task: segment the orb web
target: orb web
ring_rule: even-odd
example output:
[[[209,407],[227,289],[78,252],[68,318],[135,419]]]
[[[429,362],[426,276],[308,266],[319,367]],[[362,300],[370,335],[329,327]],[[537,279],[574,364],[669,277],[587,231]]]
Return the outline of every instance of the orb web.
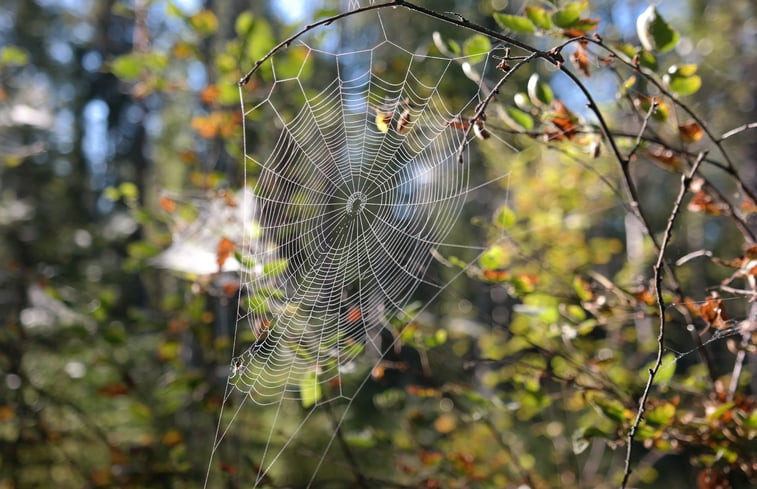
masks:
[[[234,359],[233,384],[257,403],[279,402],[283,398],[302,399],[303,377],[317,372],[318,383],[340,385],[340,371],[368,345],[379,351],[379,326],[385,314],[401,310],[417,287],[425,281],[424,273],[432,258],[431,249],[443,242],[461,212],[469,185],[468,162],[458,163],[458,152],[465,134],[448,123],[457,115],[446,107],[436,85],[426,83],[417,73],[434,73],[438,84],[453,61],[415,55],[386,40],[369,51],[334,55],[307,48],[305,64],[312,55],[332,59],[338,76],[330,85],[310,95],[299,78],[276,80],[264,104],[279,132],[273,149],[264,161],[248,154],[249,161],[260,168],[254,192],[259,204],[253,221],[259,224],[258,234],[251,240],[246,255],[251,266],[244,270],[244,294],[248,302],[241,318],[255,334],[256,342]],[[377,51],[395,49],[408,60],[401,81],[395,82],[376,73],[372,59]],[[278,91],[302,97],[303,105],[288,117],[274,102]],[[282,273],[271,273],[272,262],[280,263]],[[337,388],[333,395],[344,395]]]
[[[433,299],[452,282],[427,274],[439,247],[461,248],[475,255],[485,249],[480,245],[447,242],[472,190],[504,179],[503,174],[482,183],[471,174],[468,141],[473,136],[452,122],[471,114],[482,99],[482,87],[474,84],[452,105],[442,94],[444,85],[465,60],[413,52],[389,39],[380,13],[372,12],[378,34],[375,40],[364,34],[348,49],[313,48],[305,39],[291,47],[301,60],[293,66],[291,57],[271,60],[267,92],[242,87],[246,181],[256,203],[247,223],[240,255],[240,304],[225,402],[237,395],[239,404],[221,417],[213,449],[214,455],[247,402],[273,408],[273,418],[257,465],[256,487],[310,419],[316,409],[341,398],[347,404],[340,418],[335,418],[336,431],[355,396],[370,378],[369,373],[349,380],[362,357],[376,364],[394,343],[383,333],[391,317],[408,324],[414,316],[404,310],[419,287],[429,288]],[[288,405],[310,408],[291,432],[272,449]],[[332,71],[333,79],[324,86],[313,86],[309,74],[313,68]],[[313,477],[335,437],[332,432]],[[274,137],[260,137],[261,127]]]

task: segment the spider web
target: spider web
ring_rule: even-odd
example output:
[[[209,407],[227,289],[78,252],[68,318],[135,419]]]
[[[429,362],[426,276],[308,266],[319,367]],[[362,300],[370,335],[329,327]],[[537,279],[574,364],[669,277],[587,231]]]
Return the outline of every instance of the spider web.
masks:
[[[266,424],[270,429],[255,465],[255,487],[265,482],[270,470],[320,407],[326,409],[334,424],[319,458],[312,470],[311,484],[353,400],[371,377],[359,368],[361,358],[376,365],[397,340],[385,335],[389,319],[408,324],[465,271],[461,269],[448,278],[428,273],[438,249],[454,249],[476,260],[485,247],[447,241],[473,190],[506,180],[506,173],[481,182],[471,173],[469,139],[476,137],[450,123],[473,113],[487,89],[474,83],[469,95],[453,107],[439,90],[468,58],[436,57],[410,51],[389,39],[382,13],[373,12],[375,35],[359,34],[349,50],[316,48],[301,40],[291,48],[301,53],[302,63],[295,68],[274,56],[270,62],[271,91],[253,101],[240,90],[245,129],[246,180],[257,203],[248,223],[242,247],[240,305],[224,406],[231,399],[238,399],[236,406],[221,415],[212,456],[240,425],[246,403],[272,407]],[[316,89],[302,81],[315,62],[333,71],[332,82]],[[277,133],[273,141],[257,141],[253,128],[262,122]],[[426,302],[410,311],[405,310],[418,288],[425,289]],[[302,405],[313,406],[299,423],[288,421]],[[337,400],[345,401],[341,415],[335,414],[330,405]],[[492,63],[487,53],[482,70]],[[285,435],[282,426],[295,424]]]

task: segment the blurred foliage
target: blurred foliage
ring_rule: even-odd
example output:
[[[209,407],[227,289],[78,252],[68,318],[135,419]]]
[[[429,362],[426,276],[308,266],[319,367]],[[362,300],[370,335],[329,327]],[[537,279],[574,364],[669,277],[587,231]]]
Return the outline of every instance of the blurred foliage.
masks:
[[[0,6],[0,149],[0,375],[0,488],[61,487],[202,487],[223,399],[236,318],[242,228],[244,171],[237,80],[278,41],[297,29],[273,2],[253,2],[247,11],[236,3],[151,1],[74,3],[12,0]],[[632,215],[618,163],[586,103],[564,75],[536,62],[518,70],[489,109],[486,128],[498,137],[474,143],[474,167],[486,179],[508,173],[507,185],[487,187],[472,210],[456,232],[477,235],[488,250],[470,267],[470,256],[438,256],[438,274],[466,269],[460,284],[410,324],[391,322],[400,346],[371,368],[366,362],[347,380],[356,384],[371,376],[341,428],[345,448],[328,451],[315,487],[445,487],[617,487],[622,479],[626,440],[657,349],[658,312],[651,270],[658,252]],[[493,1],[432,3],[439,12],[450,11],[544,49],[586,35],[564,46],[565,62],[596,98],[628,163],[641,206],[659,243],[681,180],[701,150],[710,150],[673,231],[668,260],[678,279],[665,281],[667,347],[634,442],[631,483],[635,487],[748,487],[757,481],[755,393],[755,289],[754,201],[756,148],[748,131],[721,141],[720,134],[756,119],[753,2],[672,2],[658,7],[602,1],[513,3]],[[214,487],[248,487],[258,472],[255,460],[266,446],[270,422],[297,424],[322,395],[315,371],[302,382],[302,404],[241,410],[212,467],[224,480]],[[398,43],[436,55],[486,55],[493,45],[489,38],[412,14],[395,27]],[[302,431],[260,485],[266,487],[305,487],[333,428],[333,417],[321,411],[313,417],[325,429]],[[469,97],[471,82],[460,69],[453,82],[439,88],[452,101]],[[263,97],[274,75],[266,63],[244,91]],[[283,53],[282,74],[302,66],[305,51],[294,46]],[[327,69],[299,72],[299,79],[321,87],[332,80]],[[324,2],[323,10],[305,9],[305,17],[322,18],[336,12],[338,2]],[[517,62],[503,57],[497,73],[504,74]],[[349,36],[336,22],[323,31]],[[252,144],[271,145],[262,129]],[[517,148],[504,157],[500,138]],[[265,273],[280,273],[286,262],[276,262]],[[269,443],[281,447],[290,441],[277,435]]]

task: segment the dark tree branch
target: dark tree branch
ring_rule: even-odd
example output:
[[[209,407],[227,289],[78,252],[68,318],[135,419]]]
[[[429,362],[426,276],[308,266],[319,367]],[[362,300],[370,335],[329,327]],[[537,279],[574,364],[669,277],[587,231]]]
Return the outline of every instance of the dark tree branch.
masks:
[[[626,488],[631,472],[631,460],[634,440],[639,426],[643,418],[647,402],[655,377],[661,366],[664,351],[665,331],[666,320],[665,315],[666,306],[662,291],[663,271],[663,265],[665,261],[665,252],[672,236],[672,230],[680,209],[683,199],[687,192],[690,182],[697,171],[706,154],[702,152],[693,165],[688,174],[682,175],[679,191],[668,219],[662,242],[659,248],[657,260],[653,268],[655,288],[659,318],[659,327],[657,357],[654,365],[649,371],[648,379],[640,400],[636,416],[628,432],[624,474],[620,489]]]

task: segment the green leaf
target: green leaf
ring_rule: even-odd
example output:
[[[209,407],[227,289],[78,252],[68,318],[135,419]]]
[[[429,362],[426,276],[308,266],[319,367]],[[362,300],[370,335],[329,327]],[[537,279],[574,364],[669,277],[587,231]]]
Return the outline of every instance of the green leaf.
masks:
[[[517,221],[515,214],[507,205],[503,205],[499,207],[494,215],[494,223],[497,227],[502,228],[507,228],[513,226]]]
[[[744,425],[747,429],[752,430],[756,430],[757,428],[757,410],[752,410],[751,414],[744,420]]]
[[[540,81],[539,73],[533,73],[529,79],[527,85],[527,92],[531,101],[535,106],[542,107],[550,104],[554,97],[552,90],[546,83]]]
[[[269,311],[268,302],[267,297],[258,294],[254,294],[247,297],[245,302],[248,310],[252,313],[256,314],[260,314]]]
[[[659,67],[657,60],[653,53],[648,50],[643,49],[638,51],[639,61],[640,65],[649,69],[653,71],[657,71]]]
[[[552,28],[552,23],[550,13],[539,7],[535,7],[531,6],[525,8],[526,15],[531,21],[534,25],[538,27],[546,30]]]
[[[670,424],[676,413],[676,408],[674,404],[668,402],[655,407],[648,411],[645,417],[647,422],[661,426]]]
[[[235,30],[238,36],[244,38],[248,36],[252,29],[254,20],[254,17],[252,13],[248,11],[245,11],[238,16],[235,23]]]
[[[480,34],[476,34],[467,39],[464,44],[463,49],[464,54],[470,58],[468,62],[477,63],[484,59],[485,55],[491,50],[491,44],[489,39],[485,36]]]
[[[534,121],[530,114],[519,109],[514,107],[507,107],[506,112],[507,114],[517,126],[515,129],[521,129],[527,131],[533,130],[534,125]]]
[[[597,396],[592,399],[593,404],[595,404],[605,416],[614,421],[619,422],[623,422],[630,418],[628,411],[619,401],[613,400],[598,396]]]
[[[676,368],[675,355],[671,353],[668,353],[663,356],[661,365],[655,376],[654,384],[666,384],[672,379]],[[652,361],[647,366],[645,370],[648,371],[654,367],[656,361]]]
[[[493,15],[494,19],[499,26],[503,29],[521,33],[531,33],[535,32],[535,26],[529,18],[521,16],[505,14],[495,12]]]
[[[300,381],[299,388],[300,386],[301,402],[303,407],[308,408],[316,404],[322,398],[322,391],[320,383],[319,384],[317,373],[313,370],[305,374]]]
[[[574,432],[571,438],[572,444],[573,453],[577,455],[582,453],[588,448],[590,444],[590,440],[584,436],[584,430],[580,428]]]
[[[691,64],[677,65],[673,64],[668,70],[668,73],[672,76],[689,77],[693,76],[697,71],[699,67],[695,64]]]
[[[664,80],[671,90],[682,96],[690,95],[696,93],[700,88],[702,84],[701,76],[695,75],[688,77],[665,75]]]
[[[487,249],[479,258],[479,262],[482,268],[491,270],[505,268],[510,262],[510,256],[503,246],[496,244],[494,244]]]
[[[143,68],[143,64],[140,56],[135,53],[131,53],[116,57],[110,64],[111,72],[117,77],[126,81],[136,81],[142,73]]]
[[[727,402],[722,404],[716,408],[713,412],[708,415],[707,418],[710,421],[716,420],[720,418],[728,411],[734,408],[735,403],[731,401],[732,402]]]
[[[424,339],[424,346],[428,348],[433,348],[439,346],[443,344],[447,341],[447,331],[444,329],[437,329],[433,334],[429,336]]]
[[[212,11],[208,10],[203,10],[191,16],[189,20],[190,25],[202,36],[207,36],[214,33],[218,28],[218,19]]]
[[[0,51],[0,66],[21,66],[28,63],[28,54],[21,49],[15,46],[4,46]]]
[[[569,28],[579,23],[581,14],[587,7],[589,2],[583,1],[579,2],[571,2],[564,5],[563,7],[552,14],[552,22],[557,26],[563,28]]]
[[[129,199],[133,200],[138,198],[139,192],[138,187],[134,183],[130,182],[123,182],[118,186],[121,196],[125,199]]]
[[[650,51],[664,52],[674,48],[679,39],[679,34],[662,18],[654,5],[650,5],[636,20],[637,34],[643,47]]]
[[[288,265],[288,259],[278,259],[264,264],[263,271],[264,275],[269,276],[276,276],[280,275],[285,272]]]

